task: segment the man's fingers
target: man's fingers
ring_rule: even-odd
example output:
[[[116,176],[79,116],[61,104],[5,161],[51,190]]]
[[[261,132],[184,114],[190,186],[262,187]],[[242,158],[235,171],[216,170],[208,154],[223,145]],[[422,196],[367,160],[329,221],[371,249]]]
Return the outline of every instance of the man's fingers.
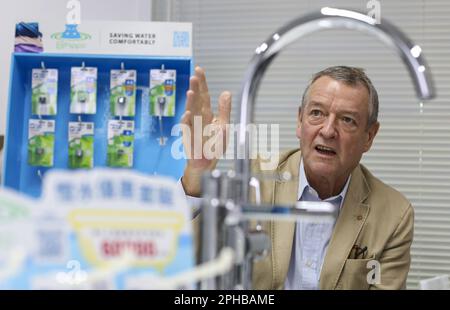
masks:
[[[195,76],[198,78],[199,82],[199,87],[200,91],[204,92],[208,92],[208,88],[206,78],[205,72],[201,67],[197,66],[195,69]]]
[[[189,89],[192,90],[195,94],[199,94],[199,78],[196,76],[191,76],[190,78],[190,82]]]
[[[230,92],[226,91],[223,91],[219,98],[218,109],[218,119],[221,125],[222,124],[229,124],[230,120],[231,108],[231,99],[232,97]]]
[[[202,101],[202,108],[206,110],[208,109],[211,110],[211,102],[209,94],[208,89],[205,72],[201,67],[197,66],[195,69],[195,77],[198,79],[199,95]]]
[[[183,114],[180,122],[183,124],[188,125],[186,126],[191,126],[192,122],[191,121],[191,112],[188,110],[186,110],[184,114]]]
[[[186,103],[186,111],[191,111],[190,118],[191,124],[194,116],[201,115],[205,125],[209,124],[213,121],[213,117],[206,79],[204,70],[200,67],[195,67],[195,75],[190,78],[190,89],[186,94],[187,98]],[[217,120],[222,124],[228,124],[230,120],[231,106],[231,92],[225,91],[220,95],[219,100],[218,116]]]
[[[188,90],[186,94],[186,106],[185,110],[190,112],[193,113],[195,112],[197,108],[195,106],[195,95],[193,91],[192,90]]]
[[[199,115],[202,114],[202,110],[207,112],[212,109],[211,108],[210,98],[208,92],[201,91],[200,88],[200,84],[199,77],[197,76],[192,76],[190,79],[190,89],[193,93],[193,101],[191,106],[191,110],[195,115]]]

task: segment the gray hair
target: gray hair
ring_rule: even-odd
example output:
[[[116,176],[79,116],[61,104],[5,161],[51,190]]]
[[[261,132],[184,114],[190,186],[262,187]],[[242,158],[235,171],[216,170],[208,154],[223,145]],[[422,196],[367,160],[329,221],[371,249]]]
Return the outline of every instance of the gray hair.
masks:
[[[313,75],[311,80],[305,90],[302,97],[302,101],[300,109],[305,105],[309,90],[312,84],[318,79],[323,76],[327,76],[337,81],[341,81],[347,85],[352,86],[356,86],[361,85],[365,87],[368,91],[369,95],[369,114],[367,126],[367,130],[372,125],[377,122],[378,114],[378,107],[379,105],[378,94],[370,79],[367,76],[362,68],[351,67],[345,66],[333,66],[325,69]]]

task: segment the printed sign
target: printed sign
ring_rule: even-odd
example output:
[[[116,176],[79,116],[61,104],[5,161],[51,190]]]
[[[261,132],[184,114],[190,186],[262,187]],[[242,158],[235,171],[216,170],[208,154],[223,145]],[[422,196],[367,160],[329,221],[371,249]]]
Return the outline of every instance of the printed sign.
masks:
[[[177,56],[192,57],[192,23],[156,22],[131,22],[109,21],[86,21],[82,20],[80,24],[64,24],[54,20],[39,21],[39,29],[43,36],[42,40],[44,45],[44,52],[65,53],[112,54],[142,55],[151,56]]]
[[[53,170],[47,173],[44,179],[42,200],[28,200],[11,191],[0,190],[0,289],[154,289],[158,282],[141,280],[172,276],[182,271],[192,268],[194,264],[192,245],[191,215],[184,195],[173,180],[163,177],[147,176],[131,171],[105,169],[79,170],[70,172]]]

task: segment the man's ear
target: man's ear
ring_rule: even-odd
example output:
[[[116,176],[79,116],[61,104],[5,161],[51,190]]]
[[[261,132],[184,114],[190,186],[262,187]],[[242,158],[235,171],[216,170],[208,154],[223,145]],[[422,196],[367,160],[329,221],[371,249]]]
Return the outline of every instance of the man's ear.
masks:
[[[369,151],[373,143],[375,137],[379,129],[380,125],[380,123],[378,122],[373,123],[368,130],[368,138],[365,145],[364,152],[365,152]]]
[[[300,107],[299,109],[297,122],[296,135],[299,140],[300,138],[301,131],[302,119],[302,108]]]

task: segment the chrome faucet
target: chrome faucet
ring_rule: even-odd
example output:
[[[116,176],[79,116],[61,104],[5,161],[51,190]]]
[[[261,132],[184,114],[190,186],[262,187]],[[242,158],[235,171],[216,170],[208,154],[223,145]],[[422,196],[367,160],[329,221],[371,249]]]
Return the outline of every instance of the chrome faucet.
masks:
[[[266,69],[280,51],[303,36],[325,29],[349,29],[361,31],[375,36],[391,48],[395,49],[406,65],[414,83],[417,95],[421,99],[430,99],[435,95],[430,70],[425,61],[420,47],[407,38],[399,29],[384,19],[378,25],[375,19],[363,14],[353,11],[324,7],[320,11],[296,19],[287,24],[271,35],[268,39],[258,46],[247,70],[241,89],[240,114],[236,117],[240,125],[235,154],[237,158],[235,164],[235,171],[224,175],[216,171],[204,178],[203,194],[204,200],[202,208],[203,219],[201,227],[202,245],[202,261],[206,262],[215,258],[223,247],[232,247],[236,254],[233,270],[222,277],[203,282],[200,288],[213,289],[251,289],[252,264],[255,257],[260,256],[270,248],[270,241],[268,236],[264,236],[260,229],[250,229],[248,218],[267,218],[274,214],[270,206],[253,207],[249,198],[250,194],[250,186],[255,186],[255,179],[251,177],[249,143],[246,136],[246,125],[253,122],[256,93]],[[298,214],[305,210],[299,208],[293,208]],[[292,212],[291,221],[296,213]]]

